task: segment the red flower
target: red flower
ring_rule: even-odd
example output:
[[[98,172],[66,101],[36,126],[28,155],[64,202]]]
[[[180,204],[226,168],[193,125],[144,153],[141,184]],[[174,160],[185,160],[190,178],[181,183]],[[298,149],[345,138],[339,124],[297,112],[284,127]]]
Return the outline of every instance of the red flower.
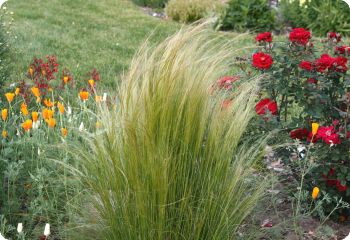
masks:
[[[333,125],[328,127],[323,126],[318,129],[317,136],[318,136],[327,144],[340,144],[340,140],[339,136],[336,132]]]
[[[345,185],[342,185],[340,180],[337,180],[336,183],[336,187],[337,187],[339,192],[343,192],[347,191],[347,187],[345,183]]]
[[[256,105],[255,109],[257,114],[260,115],[265,115],[267,110],[273,115],[277,115],[277,106],[276,102],[271,100],[272,99],[266,98],[261,100],[256,104]]]
[[[232,89],[232,83],[240,79],[239,78],[238,76],[224,76],[217,80],[217,84],[219,89],[220,89],[224,88],[228,90]]]
[[[315,61],[316,69],[317,71],[322,73],[323,72],[331,68],[334,62],[334,59],[327,54],[322,54],[320,58]]]
[[[334,64],[335,71],[340,72],[346,72],[347,70],[348,69],[346,65],[348,60],[347,58],[340,56],[335,58],[334,57],[334,61],[333,66]]]
[[[300,129],[302,128],[298,129],[296,129],[291,131],[290,133],[290,137],[293,139],[297,139],[301,140],[306,139],[309,133],[309,131],[305,128]]]
[[[268,54],[266,54],[262,52],[258,52],[258,53],[253,54],[253,61],[252,65],[257,68],[261,70],[266,70],[270,68],[273,63],[273,61],[272,57]]]
[[[345,54],[346,50],[346,46],[336,46],[335,49],[335,54]]]
[[[339,33],[334,32],[330,32],[327,34],[329,39],[336,43],[340,42],[341,40],[341,34]]]
[[[309,78],[307,81],[307,83],[312,84],[317,84],[318,82],[319,81],[313,78]]]
[[[296,43],[301,45],[306,46],[309,41],[311,37],[311,33],[305,29],[303,28],[295,28],[291,31],[293,32],[290,32],[289,39],[292,43]]]
[[[259,42],[272,42],[272,37],[271,32],[266,32],[262,33],[259,33],[256,37],[256,41]]]
[[[301,61],[299,65],[299,67],[307,71],[309,71],[313,70],[313,64],[311,62],[307,61]]]

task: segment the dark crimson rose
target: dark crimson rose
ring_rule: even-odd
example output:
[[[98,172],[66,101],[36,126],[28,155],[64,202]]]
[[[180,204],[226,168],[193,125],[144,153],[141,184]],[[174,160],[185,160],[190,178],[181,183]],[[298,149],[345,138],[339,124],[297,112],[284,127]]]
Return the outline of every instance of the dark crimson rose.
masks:
[[[224,76],[217,80],[217,83],[219,89],[220,89],[224,88],[228,90],[232,89],[232,83],[240,79],[239,78],[238,76]]]
[[[253,61],[252,65],[257,68],[261,70],[266,70],[270,68],[273,63],[273,61],[272,57],[268,54],[262,52],[258,52],[258,53],[253,54]]]
[[[344,57],[340,56],[335,58],[334,59],[334,64],[333,62],[335,70],[335,71],[340,72],[346,72],[347,70],[348,69],[346,64],[347,64],[348,59]]]
[[[339,33],[333,32],[329,32],[328,34],[328,38],[334,42],[337,43],[341,41],[341,34]]]
[[[301,61],[299,65],[300,68],[305,70],[307,71],[311,71],[313,70],[313,66],[312,62],[306,61]]]
[[[334,126],[330,126],[326,127],[327,126],[321,126],[323,127],[319,127],[317,134],[326,144],[341,144],[339,136],[336,132]]]
[[[319,81],[313,78],[309,78],[307,81],[307,83],[312,84],[317,84],[318,82]]]
[[[277,115],[277,106],[276,102],[271,100],[272,99],[266,98],[261,100],[256,104],[256,105],[255,109],[257,114],[260,115],[265,115],[267,110],[273,115]]]
[[[309,131],[305,128],[300,129],[302,128],[298,129],[296,129],[291,131],[290,133],[290,137],[293,139],[297,139],[301,140],[306,139],[309,133]]]
[[[321,73],[331,68],[334,62],[334,59],[327,54],[323,54],[319,59],[315,60],[315,63],[316,71],[321,72]]]
[[[346,50],[346,46],[336,46],[335,49],[335,54],[345,54]]]
[[[340,180],[338,180],[336,181],[336,185],[337,187],[339,192],[343,192],[347,191],[347,186],[346,185],[342,185]]]
[[[289,39],[292,43],[296,43],[300,45],[306,46],[308,43],[311,37],[311,33],[305,29],[303,28],[295,28],[290,32]]]
[[[259,42],[272,42],[272,37],[271,32],[266,32],[262,33],[259,33],[256,37],[256,41]]]

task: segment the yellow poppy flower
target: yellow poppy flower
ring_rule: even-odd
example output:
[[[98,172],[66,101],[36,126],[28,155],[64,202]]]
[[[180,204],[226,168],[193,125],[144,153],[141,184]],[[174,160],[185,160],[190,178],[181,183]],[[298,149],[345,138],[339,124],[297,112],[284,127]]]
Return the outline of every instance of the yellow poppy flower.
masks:
[[[27,116],[28,115],[28,111],[27,106],[25,103],[22,103],[21,106],[21,111],[24,116]]]
[[[2,136],[3,138],[7,138],[8,134],[6,130],[3,130],[2,132]]]
[[[62,128],[61,131],[63,137],[66,137],[68,133],[68,132],[67,128]]]
[[[318,123],[312,123],[312,135],[316,135],[318,131],[319,125]]]
[[[31,90],[34,96],[38,98],[40,98],[40,92],[39,88],[35,87],[32,87]]]
[[[20,92],[20,88],[16,88],[15,91],[15,95],[17,96]]]
[[[2,120],[5,121],[7,120],[8,114],[8,109],[2,109],[1,114]]]
[[[33,122],[37,122],[38,120],[39,113],[37,112],[32,112],[31,115],[32,113],[32,118]]]
[[[318,187],[314,187],[312,193],[312,198],[315,200],[318,196],[320,189]]]
[[[32,127],[32,120],[29,119],[27,120],[26,121],[22,123],[22,127],[25,131],[29,131]]]
[[[54,128],[56,124],[56,120],[54,118],[50,118],[45,120],[48,125],[50,128]]]
[[[16,94],[12,93],[9,92],[5,94],[5,96],[8,102],[11,103],[13,100],[15,95]]]
[[[59,110],[60,114],[64,114],[65,110],[64,104],[59,102],[57,102],[57,106]]]

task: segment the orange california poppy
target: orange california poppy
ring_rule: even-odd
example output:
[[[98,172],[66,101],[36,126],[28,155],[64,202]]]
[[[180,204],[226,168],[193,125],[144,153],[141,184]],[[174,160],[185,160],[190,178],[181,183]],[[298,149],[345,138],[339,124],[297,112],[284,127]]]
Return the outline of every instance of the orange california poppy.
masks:
[[[46,108],[44,108],[42,112],[42,118],[45,119],[45,120],[53,117],[54,111]]]
[[[32,120],[29,119],[27,120],[26,121],[22,123],[22,127],[25,131],[29,131],[32,127]]]
[[[45,120],[48,125],[50,128],[54,128],[56,124],[56,120],[54,118],[50,118]]]
[[[59,110],[60,114],[64,114],[65,110],[64,104],[59,102],[57,102],[57,106]]]
[[[28,115],[28,111],[27,106],[25,103],[22,103],[21,106],[21,111],[24,116],[27,116]]]
[[[1,114],[2,120],[5,121],[6,121],[6,120],[8,116],[8,109],[2,109]]]
[[[33,122],[37,122],[38,120],[39,113],[34,111],[34,112],[31,113]]]
[[[89,92],[85,91],[80,91],[79,95],[81,99],[81,100],[86,101],[89,97]]]
[[[66,137],[68,133],[68,132],[67,128],[61,128],[61,132],[63,137]]]
[[[2,136],[3,138],[7,138],[8,134],[6,130],[3,130],[2,132]]]
[[[39,88],[35,87],[32,87],[31,90],[34,96],[38,98],[40,98],[40,92]]]
[[[16,94],[12,93],[9,92],[5,94],[5,96],[8,102],[11,103],[13,100],[15,95]]]
[[[17,96],[20,92],[20,88],[16,88],[15,91],[15,95]]]
[[[44,99],[44,103],[46,107],[53,107],[54,106],[54,102],[50,102],[52,101],[49,99]]]
[[[312,193],[312,199],[314,199],[314,200],[318,197],[320,189],[318,187],[314,187]]]

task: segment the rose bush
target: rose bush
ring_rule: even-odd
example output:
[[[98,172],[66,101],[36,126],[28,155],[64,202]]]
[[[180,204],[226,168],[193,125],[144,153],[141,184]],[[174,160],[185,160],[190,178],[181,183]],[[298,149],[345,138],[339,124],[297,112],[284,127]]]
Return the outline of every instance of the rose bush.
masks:
[[[333,32],[329,33],[326,38],[319,43],[314,42],[310,31],[303,28],[294,28],[289,34],[288,38],[281,42],[274,42],[271,33],[267,32],[258,34],[255,39],[258,45],[257,51],[253,53],[250,62],[251,67],[242,67],[246,75],[265,73],[265,80],[261,85],[261,99],[256,106],[256,112],[260,119],[260,131],[277,128],[283,131],[288,142],[296,141],[298,145],[310,146],[307,154],[309,161],[313,161],[317,164],[305,178],[310,189],[316,185],[323,191],[333,197],[328,206],[331,210],[338,197],[350,203],[350,127],[349,123],[350,105],[350,77],[348,72],[349,64],[350,47],[343,43],[341,34]],[[320,126],[317,133],[313,134],[310,127],[313,122],[318,122]],[[285,156],[285,161],[293,167],[295,163],[290,161],[290,151]],[[343,217],[349,212],[340,211]],[[295,171],[297,179],[299,173]]]

